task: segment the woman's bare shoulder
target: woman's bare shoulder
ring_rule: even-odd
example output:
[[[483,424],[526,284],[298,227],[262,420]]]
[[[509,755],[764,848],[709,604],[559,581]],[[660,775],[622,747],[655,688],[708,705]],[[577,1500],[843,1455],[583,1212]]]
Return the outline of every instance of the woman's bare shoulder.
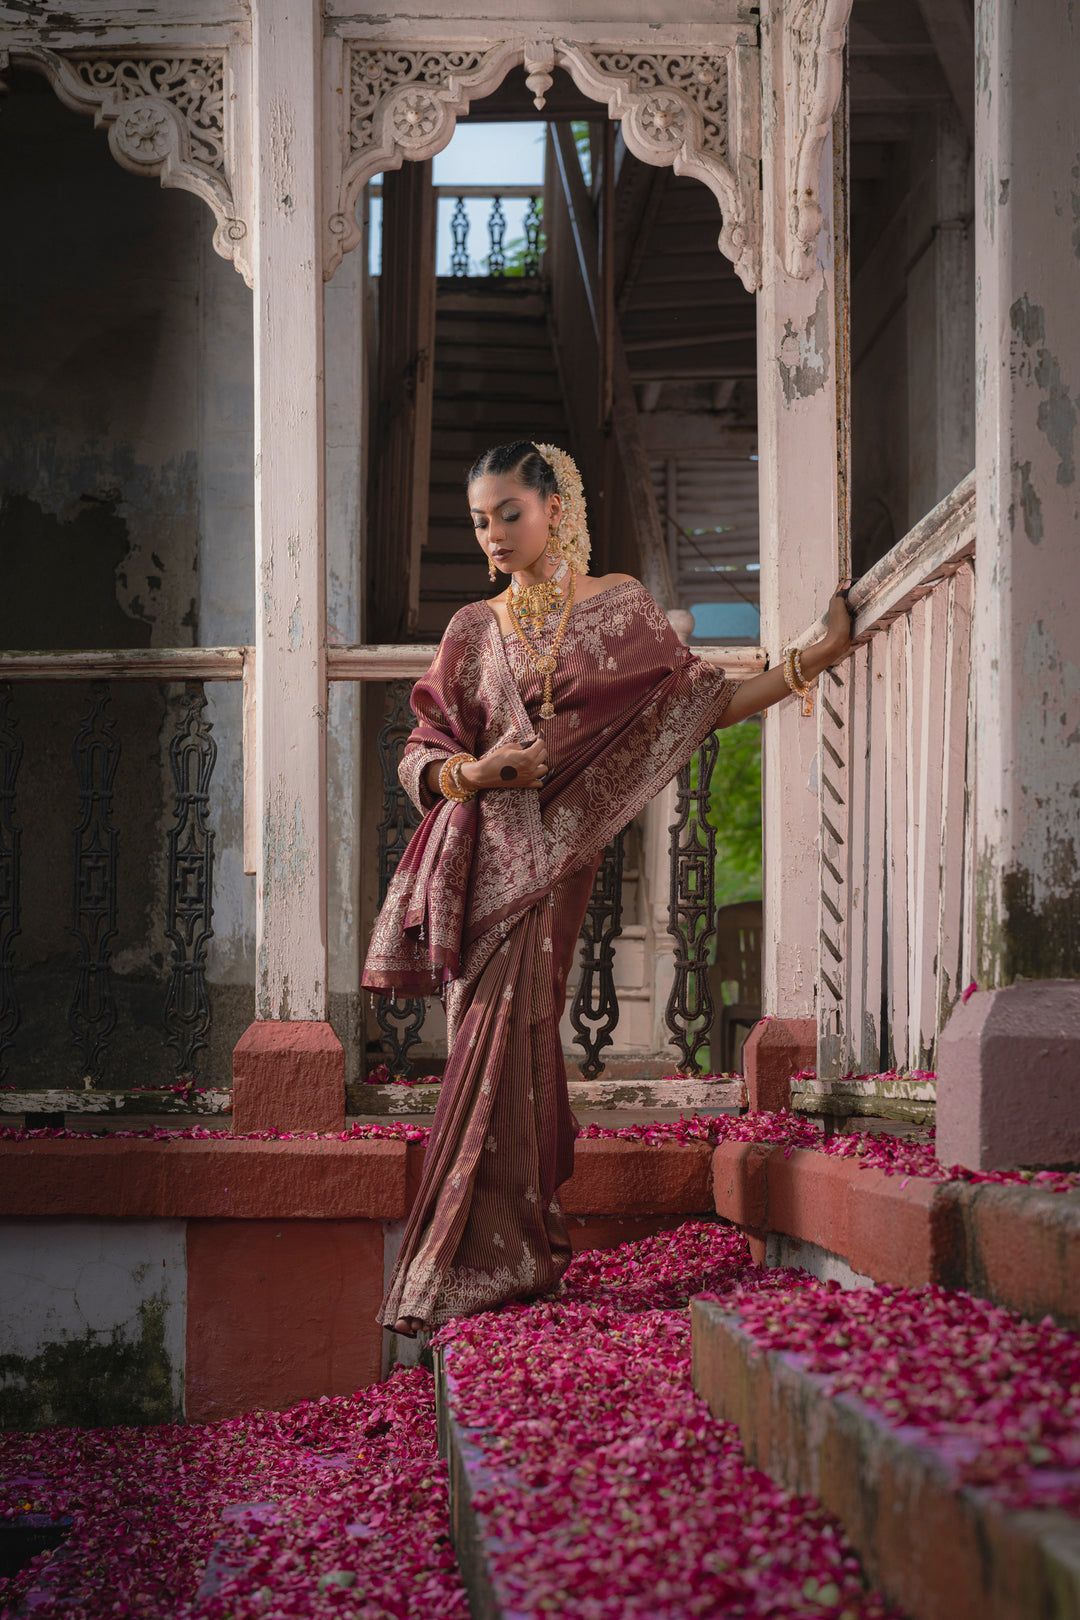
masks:
[[[623,583],[639,583],[634,577],[623,573],[610,573],[602,576],[579,576],[576,587],[576,595],[579,600],[584,600],[591,596],[599,594]]]

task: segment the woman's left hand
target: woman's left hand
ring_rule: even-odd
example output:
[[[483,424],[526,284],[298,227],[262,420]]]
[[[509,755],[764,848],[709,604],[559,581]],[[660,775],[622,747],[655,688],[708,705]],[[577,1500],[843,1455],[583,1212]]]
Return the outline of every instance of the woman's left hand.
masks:
[[[830,600],[827,612],[828,628],[821,647],[828,650],[829,662],[834,662],[845,656],[850,649],[852,639],[853,615],[847,600],[850,584],[843,586],[836,591]]]

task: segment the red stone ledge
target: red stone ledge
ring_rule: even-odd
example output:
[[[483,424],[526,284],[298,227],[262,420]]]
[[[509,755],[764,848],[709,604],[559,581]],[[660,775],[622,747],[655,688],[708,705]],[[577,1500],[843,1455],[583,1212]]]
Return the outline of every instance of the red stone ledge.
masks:
[[[576,1143],[574,1174],[559,1191],[559,1201],[565,1213],[572,1216],[608,1215],[626,1217],[674,1214],[689,1215],[714,1212],[711,1179],[713,1149],[706,1143],[665,1142],[658,1144],[612,1139],[586,1139]]]
[[[756,1233],[772,1232],[815,1244],[844,1258],[855,1271],[898,1286],[920,1286],[936,1280],[943,1258],[939,1250],[952,1247],[951,1222],[935,1221],[935,1200],[941,1184],[923,1178],[889,1175],[847,1158],[765,1144],[721,1143],[713,1154],[713,1184],[716,1213]]]
[[[895,1426],[852,1394],[828,1395],[825,1379],[802,1367],[797,1356],[762,1349],[724,1307],[697,1299],[692,1304],[694,1386],[717,1418],[736,1424],[747,1459],[789,1490],[814,1496],[842,1523],[871,1580],[915,1620],[954,1620],[963,1615],[984,1620],[1028,1620],[1037,1615],[1080,1615],[1080,1523],[1060,1511],[1007,1512],[977,1488],[960,1485],[954,1468],[928,1436],[915,1428]]]
[[[401,1219],[409,1213],[423,1169],[425,1144],[387,1139],[326,1140],[174,1139],[168,1140],[73,1137],[0,1143],[0,1217],[82,1216],[133,1219],[177,1218],[252,1219]],[[711,1148],[706,1144],[655,1144],[590,1138],[577,1144],[574,1175],[560,1191],[560,1200],[568,1216],[632,1218],[712,1213]]]
[[[1035,1319],[1048,1314],[1063,1326],[1080,1330],[1080,1191],[1059,1193],[1018,1185],[937,1181],[867,1168],[857,1159],[768,1144],[731,1142],[718,1144],[713,1156],[712,1179],[716,1213],[746,1230],[754,1248],[770,1232],[817,1245],[847,1261],[854,1271],[894,1286],[917,1287],[933,1283],[967,1290]]]
[[[0,1143],[0,1217],[80,1216],[131,1219],[191,1218],[260,1219],[396,1219],[408,1214],[408,1143],[388,1139],[324,1140],[174,1139],[170,1141],[104,1138],[37,1139]]]
[[[953,1221],[952,1245],[943,1253],[938,1281],[980,1295],[1034,1320],[1050,1314],[1058,1324],[1080,1332],[1080,1192],[1054,1192],[1016,1185],[951,1183],[941,1188],[940,1214],[948,1207]]]

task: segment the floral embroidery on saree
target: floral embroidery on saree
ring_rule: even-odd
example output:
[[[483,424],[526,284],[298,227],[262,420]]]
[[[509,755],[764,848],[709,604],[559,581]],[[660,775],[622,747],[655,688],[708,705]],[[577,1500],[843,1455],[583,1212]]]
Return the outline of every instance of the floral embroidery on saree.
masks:
[[[401,781],[425,815],[400,863],[373,932],[363,983],[373,989],[445,994],[449,1054],[424,1172],[379,1320],[410,1314],[433,1323],[557,1286],[571,1253],[556,1190],[572,1173],[575,1124],[569,1106],[555,987],[562,995],[595,868],[605,846],[681,768],[721,718],[734,687],[680,643],[656,603],[637,582],[622,582],[574,605],[555,681],[556,719],[543,725],[552,770],[541,791],[494,790],[462,805],[432,801],[422,779],[426,765],[462,750],[478,755],[507,742],[527,743],[535,734],[541,687],[484,602],[455,614],[429,672],[413,689],[416,721],[401,764]]]

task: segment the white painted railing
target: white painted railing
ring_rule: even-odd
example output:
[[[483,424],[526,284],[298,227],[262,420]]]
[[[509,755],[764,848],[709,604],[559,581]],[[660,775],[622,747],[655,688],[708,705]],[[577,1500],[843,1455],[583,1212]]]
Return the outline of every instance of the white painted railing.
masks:
[[[934,1068],[938,1033],[972,974],[974,732],[970,648],[975,542],[974,476],[969,475],[851,589],[856,650],[850,659],[821,678],[818,708],[821,881],[818,1022],[818,1077]],[[799,638],[802,644],[820,634],[820,621]]]

